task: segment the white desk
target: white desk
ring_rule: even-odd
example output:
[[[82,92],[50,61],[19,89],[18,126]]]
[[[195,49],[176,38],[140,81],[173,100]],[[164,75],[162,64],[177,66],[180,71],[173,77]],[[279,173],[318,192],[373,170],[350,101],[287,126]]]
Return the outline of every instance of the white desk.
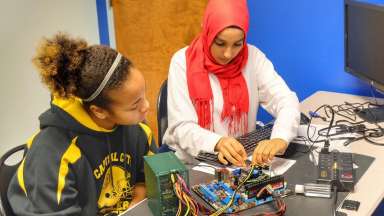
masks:
[[[384,196],[384,146],[379,146],[371,144],[363,140],[351,143],[352,152],[370,156],[375,158],[375,160],[368,169],[355,186],[355,191],[347,196],[347,199],[356,200],[360,202],[360,206],[357,212],[355,211],[350,211],[339,208],[338,210],[346,213],[350,216],[359,215],[371,215],[382,200]],[[374,102],[373,98],[337,93],[323,91],[319,91],[304,100],[301,104],[301,111],[307,114],[310,110],[312,111],[324,104],[333,105],[343,104],[346,101],[352,103],[356,102],[361,103],[369,101]]]

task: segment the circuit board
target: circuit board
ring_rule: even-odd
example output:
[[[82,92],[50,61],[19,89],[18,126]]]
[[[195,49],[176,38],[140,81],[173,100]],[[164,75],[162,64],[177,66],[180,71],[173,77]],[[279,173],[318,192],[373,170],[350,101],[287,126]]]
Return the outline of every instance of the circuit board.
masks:
[[[234,196],[233,203],[226,211],[226,213],[235,213],[272,201],[273,199],[272,195],[265,189],[267,185],[273,190],[276,195],[281,195],[285,194],[286,185],[283,176],[280,175],[272,177],[259,168],[254,170],[250,177],[238,191]],[[212,181],[207,183],[199,184],[192,186],[192,190],[202,199],[213,208],[217,211],[227,205],[230,201],[232,196],[240,182],[245,179],[249,172],[249,169],[245,168],[239,168],[232,171],[223,168],[215,171],[215,179]]]

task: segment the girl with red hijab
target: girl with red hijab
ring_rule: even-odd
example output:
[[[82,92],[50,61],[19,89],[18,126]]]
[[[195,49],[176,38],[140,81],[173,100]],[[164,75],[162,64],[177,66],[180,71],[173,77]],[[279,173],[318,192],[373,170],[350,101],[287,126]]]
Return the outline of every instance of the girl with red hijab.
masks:
[[[234,137],[242,135],[255,129],[257,109],[260,104],[276,118],[272,133],[271,139],[260,142],[253,153],[253,164],[269,162],[277,154],[284,153],[290,141],[296,136],[299,123],[299,103],[295,93],[291,91],[283,80],[275,71],[272,64],[259,49],[245,42],[249,26],[249,18],[246,0],[209,0],[203,19],[202,31],[192,42],[188,47],[182,49],[175,53],[171,61],[168,78],[168,128],[165,134],[163,142],[176,150],[176,155],[183,160],[190,161],[200,152],[218,152],[219,160],[225,164],[230,162],[236,165],[245,165],[246,153],[243,147]]]

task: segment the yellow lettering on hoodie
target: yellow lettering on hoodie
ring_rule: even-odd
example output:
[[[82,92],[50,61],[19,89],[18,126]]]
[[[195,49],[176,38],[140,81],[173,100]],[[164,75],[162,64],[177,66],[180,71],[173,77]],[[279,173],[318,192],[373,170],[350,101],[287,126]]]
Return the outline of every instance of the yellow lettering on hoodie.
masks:
[[[115,153],[112,153],[112,158],[113,162],[118,162],[117,152],[113,152]]]
[[[95,174],[93,175],[97,178],[95,179],[99,179],[101,176],[101,175],[98,169],[95,169],[93,173]]]
[[[128,165],[132,164],[131,163],[131,156],[128,154],[126,154],[126,160]]]
[[[106,168],[102,165],[104,164],[100,164],[99,167],[99,171],[102,175],[104,173],[105,169]]]
[[[109,156],[108,156],[104,158],[102,163],[104,167],[107,167],[109,164]]]
[[[124,161],[125,156],[124,153],[121,153],[120,156],[120,162],[123,163]]]
[[[94,169],[93,173],[96,179],[100,179],[104,174],[108,168],[111,162],[118,162],[120,161],[122,163],[126,162],[129,166],[131,164],[132,160],[132,158],[130,154],[120,153],[119,157],[117,152],[113,152],[105,157],[103,160],[101,164],[100,163],[96,169]]]

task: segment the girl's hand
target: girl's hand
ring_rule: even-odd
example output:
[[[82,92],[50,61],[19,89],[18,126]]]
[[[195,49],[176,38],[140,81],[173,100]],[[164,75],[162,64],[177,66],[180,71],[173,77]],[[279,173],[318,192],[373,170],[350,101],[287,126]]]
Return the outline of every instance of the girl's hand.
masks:
[[[218,152],[218,158],[220,162],[226,165],[227,165],[229,161],[231,163],[238,166],[245,166],[245,160],[247,159],[247,155],[245,150],[242,144],[241,144],[235,139],[231,137],[222,137],[216,145],[214,150]]]
[[[287,148],[288,147],[288,143],[284,140],[279,138],[273,138],[275,139],[268,140],[264,140],[259,142],[253,153],[252,162],[253,165],[258,165],[268,163],[271,161],[276,154],[283,154]]]

